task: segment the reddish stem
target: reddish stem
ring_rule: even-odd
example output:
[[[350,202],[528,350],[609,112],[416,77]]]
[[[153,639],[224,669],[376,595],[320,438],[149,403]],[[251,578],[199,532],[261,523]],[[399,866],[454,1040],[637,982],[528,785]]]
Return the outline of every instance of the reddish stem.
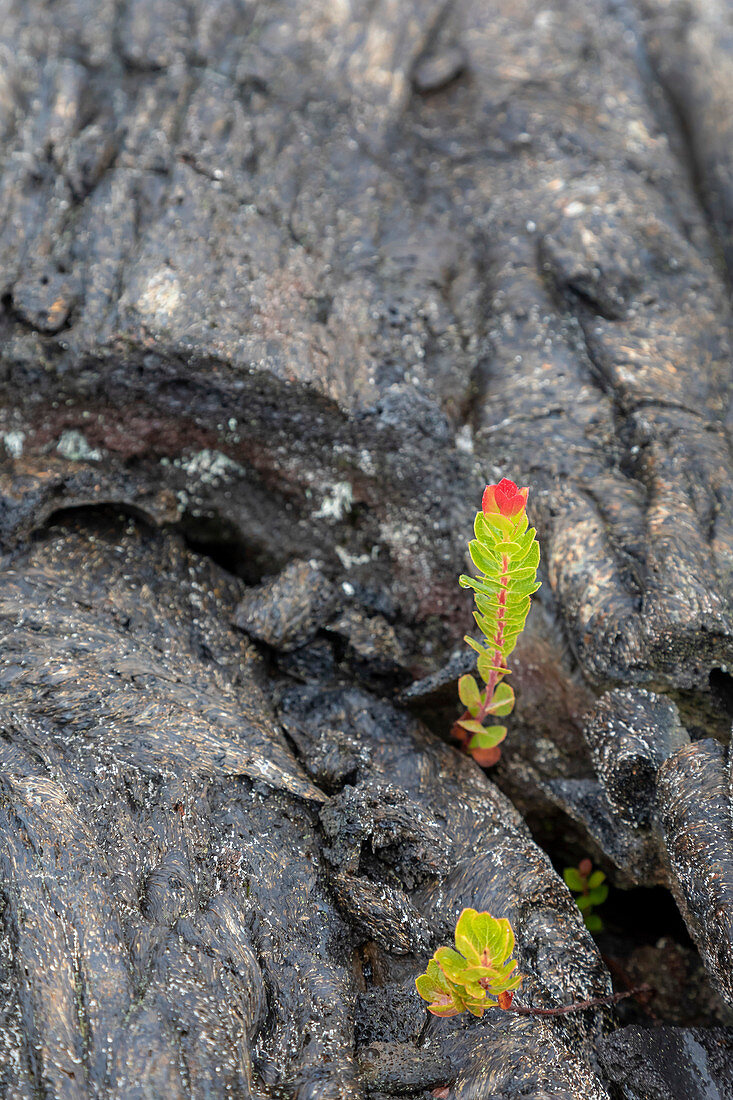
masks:
[[[606,1006],[615,1004],[624,999],[644,993],[655,993],[654,988],[646,983],[631,990],[603,997],[595,998],[585,1001],[548,1009],[535,1008],[528,1006],[512,1004],[507,1010],[516,1014],[531,1016],[558,1016],[598,1006]]]
[[[487,717],[498,681],[503,674],[499,666],[503,664],[502,649],[504,642],[505,613],[508,582],[508,555],[502,554],[502,572],[500,578],[502,589],[498,596],[498,616],[496,633],[493,640],[495,651],[492,664],[497,667],[491,671],[482,703],[474,719],[481,722]],[[488,749],[471,750],[475,760],[483,767],[490,767],[497,763],[501,755],[501,750],[498,745]],[[459,724],[455,722],[450,734],[466,749],[470,736]],[[473,717],[467,709],[460,718],[459,722]]]
[[[505,614],[508,580],[508,555],[502,554],[502,571],[499,582],[502,586],[502,591],[498,596],[498,609],[497,630],[494,638],[495,652],[492,665],[499,667],[502,663],[502,648],[504,641]],[[483,702],[475,720],[482,722],[489,712],[489,710],[497,683],[502,673],[495,668],[490,673]]]

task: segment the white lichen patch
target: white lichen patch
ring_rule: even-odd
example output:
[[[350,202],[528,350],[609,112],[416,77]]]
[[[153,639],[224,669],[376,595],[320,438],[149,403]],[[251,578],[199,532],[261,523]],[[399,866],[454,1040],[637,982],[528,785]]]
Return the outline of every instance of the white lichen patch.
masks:
[[[187,458],[173,460],[174,464],[201,483],[208,485],[219,485],[222,481],[231,480],[245,474],[244,468],[226,455],[221,452],[209,449],[204,449]]]
[[[458,450],[468,454],[474,454],[474,449],[473,434],[469,424],[464,424],[456,434],[455,440],[456,446]]]
[[[364,553],[356,555],[352,554],[345,548],[337,544],[334,548],[336,554],[344,568],[348,570],[356,566],[366,565],[378,558],[380,551],[380,545],[373,546],[370,553]]]
[[[313,515],[314,519],[326,519],[336,522],[346,518],[353,506],[353,490],[350,482],[342,481],[333,484],[323,495],[320,508]]]
[[[155,272],[148,280],[137,302],[137,307],[140,313],[162,324],[168,321],[181,300],[182,292],[178,278],[172,270],[166,268]]]
[[[7,453],[13,458],[19,458],[22,456],[26,435],[23,431],[17,430],[0,433]]]
[[[101,451],[90,446],[84,435],[77,430],[67,430],[62,433],[56,448],[59,454],[70,461],[99,461],[102,457]]]

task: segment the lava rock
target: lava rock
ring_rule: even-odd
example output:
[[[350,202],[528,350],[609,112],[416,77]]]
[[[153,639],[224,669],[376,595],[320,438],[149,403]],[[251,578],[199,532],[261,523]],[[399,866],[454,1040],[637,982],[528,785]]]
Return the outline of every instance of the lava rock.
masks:
[[[666,760],[660,769],[658,788],[659,812],[670,864],[672,888],[690,931],[716,987],[728,1004],[733,1004],[733,822],[731,818],[730,787],[725,749],[718,742],[706,738],[682,748]]]
[[[651,1030],[629,1025],[602,1040],[599,1049],[601,1062],[608,1076],[619,1089],[623,1100],[704,1100],[731,1100],[733,1096],[733,1029],[713,1028],[708,1030],[658,1027]]]
[[[452,845],[440,823],[401,790],[389,784],[379,782],[346,787],[343,792],[329,800],[320,813],[320,820],[329,843],[326,855],[338,868],[354,873],[365,863],[378,868],[395,883],[402,883],[410,891],[427,880],[445,874],[451,863],[449,856]]]
[[[376,941],[388,952],[398,955],[414,954],[421,955],[428,951],[434,938],[432,928],[403,890],[372,881],[366,878],[338,870],[330,875],[329,880],[334,896],[342,912],[364,937]]]
[[[612,861],[620,871],[619,880],[628,885],[668,885],[668,873],[657,832],[648,828],[631,826],[619,817],[615,808],[611,805],[604,789],[597,781],[580,779],[557,779],[548,781],[542,785],[556,805],[586,831],[592,843],[598,846],[603,855]]]
[[[655,809],[657,772],[662,763],[678,749],[689,743],[689,736],[681,723],[676,706],[665,698],[639,688],[613,690],[602,695],[585,722],[584,735],[591,749],[597,774],[603,785],[613,810],[630,826],[647,826]]]
[[[355,1022],[355,1035],[357,1044],[366,1045],[379,1041],[416,1042],[425,1027],[425,1003],[417,992],[413,978],[404,983],[390,982],[360,994],[357,998],[357,1012]]]
[[[467,59],[465,52],[461,47],[455,46],[438,54],[421,59],[415,67],[413,74],[413,83],[416,90],[423,94],[436,91],[445,87],[463,73],[466,67]]]
[[[332,615],[336,605],[337,595],[333,586],[312,562],[297,561],[292,563],[278,576],[247,592],[237,607],[233,621],[235,625],[256,640],[262,641],[276,649],[288,651],[297,649],[314,636]]]
[[[378,1042],[361,1048],[358,1056],[359,1066],[363,1082],[370,1093],[381,1092],[403,1095],[413,1094],[423,1089],[451,1084],[456,1077],[449,1060],[436,1051],[424,1050],[410,1043]]]

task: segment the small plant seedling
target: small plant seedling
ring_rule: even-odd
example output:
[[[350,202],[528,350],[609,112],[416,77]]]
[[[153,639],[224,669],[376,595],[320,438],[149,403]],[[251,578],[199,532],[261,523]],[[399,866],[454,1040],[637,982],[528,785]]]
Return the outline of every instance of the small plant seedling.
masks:
[[[473,616],[486,642],[466,636],[465,640],[477,653],[477,670],[485,686],[482,691],[473,675],[461,676],[458,686],[459,697],[466,710],[453,726],[451,734],[481,766],[496,764],[500,754],[499,746],[508,732],[504,725],[494,723],[494,719],[508,715],[514,707],[514,690],[503,680],[510,672],[507,661],[525,624],[530,605],[530,598],[540,586],[536,579],[540,556],[535,528],[529,528],[526,507],[528,488],[518,488],[514,482],[504,478],[498,484],[486,486],[474,526],[475,537],[469,544],[469,553],[478,573],[477,577],[463,575],[458,579],[461,587],[473,589],[476,608]]]
[[[608,895],[608,887],[605,883],[605,874],[599,870],[593,871],[591,859],[583,858],[576,867],[564,868],[563,875],[566,885],[576,895],[575,900],[584,917],[586,928],[592,932],[599,932],[603,930],[603,922],[599,915],[593,912],[594,908],[604,903]]]
[[[495,1007],[518,1014],[548,1017],[563,1015],[597,1006],[611,1005],[631,996],[654,992],[649,986],[643,985],[629,991],[549,1008],[537,1008],[514,1003],[514,993],[524,979],[517,971],[517,963],[512,957],[515,946],[513,930],[507,918],[493,918],[489,913],[467,908],[460,913],[455,930],[455,948],[441,947],[437,949],[424,972],[415,981],[418,993],[426,1001],[429,1013],[441,1017],[450,1017],[466,1011],[480,1018],[488,1008]]]
[[[508,920],[493,918],[489,913],[467,908],[460,913],[455,930],[455,948],[441,947],[436,951],[425,972],[416,979],[417,992],[428,1002],[428,1009],[433,1015],[445,1017],[456,1015],[466,1010],[478,1017],[482,1016],[487,1007],[498,1006],[507,1009],[511,1003],[514,990],[521,984],[522,978],[516,971],[517,963],[511,957],[514,951],[514,935]]]

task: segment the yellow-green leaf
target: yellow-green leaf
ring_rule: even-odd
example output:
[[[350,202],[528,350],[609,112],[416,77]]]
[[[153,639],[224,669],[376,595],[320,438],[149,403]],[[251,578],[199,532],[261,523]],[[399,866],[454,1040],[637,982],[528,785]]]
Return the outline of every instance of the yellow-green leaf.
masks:
[[[503,965],[506,959],[514,952],[514,936],[508,920],[494,918],[487,912],[478,912],[473,909],[467,908],[462,911],[457,922],[455,933],[456,949],[461,952],[470,964],[494,969]]]
[[[469,712],[475,717],[479,710],[481,705],[481,695],[476,681],[472,675],[468,674],[461,677],[458,682],[458,692],[460,701]]]
[[[468,747],[469,751],[473,749],[494,747],[503,741],[507,734],[507,727],[496,725],[483,728],[480,732],[476,732],[469,742]]]
[[[461,719],[456,724],[467,731],[475,734],[483,732],[485,727],[483,725],[480,721],[473,719]]]
[[[415,985],[420,996],[428,1002],[428,1010],[436,1016],[447,1017],[456,1015],[465,1010],[467,1006],[460,990],[448,980],[436,961],[432,959],[428,964],[426,971],[415,980]]]
[[[504,716],[510,713],[513,708],[515,699],[514,691],[509,684],[501,681],[497,686],[492,699],[488,708],[488,713],[498,716]]]

